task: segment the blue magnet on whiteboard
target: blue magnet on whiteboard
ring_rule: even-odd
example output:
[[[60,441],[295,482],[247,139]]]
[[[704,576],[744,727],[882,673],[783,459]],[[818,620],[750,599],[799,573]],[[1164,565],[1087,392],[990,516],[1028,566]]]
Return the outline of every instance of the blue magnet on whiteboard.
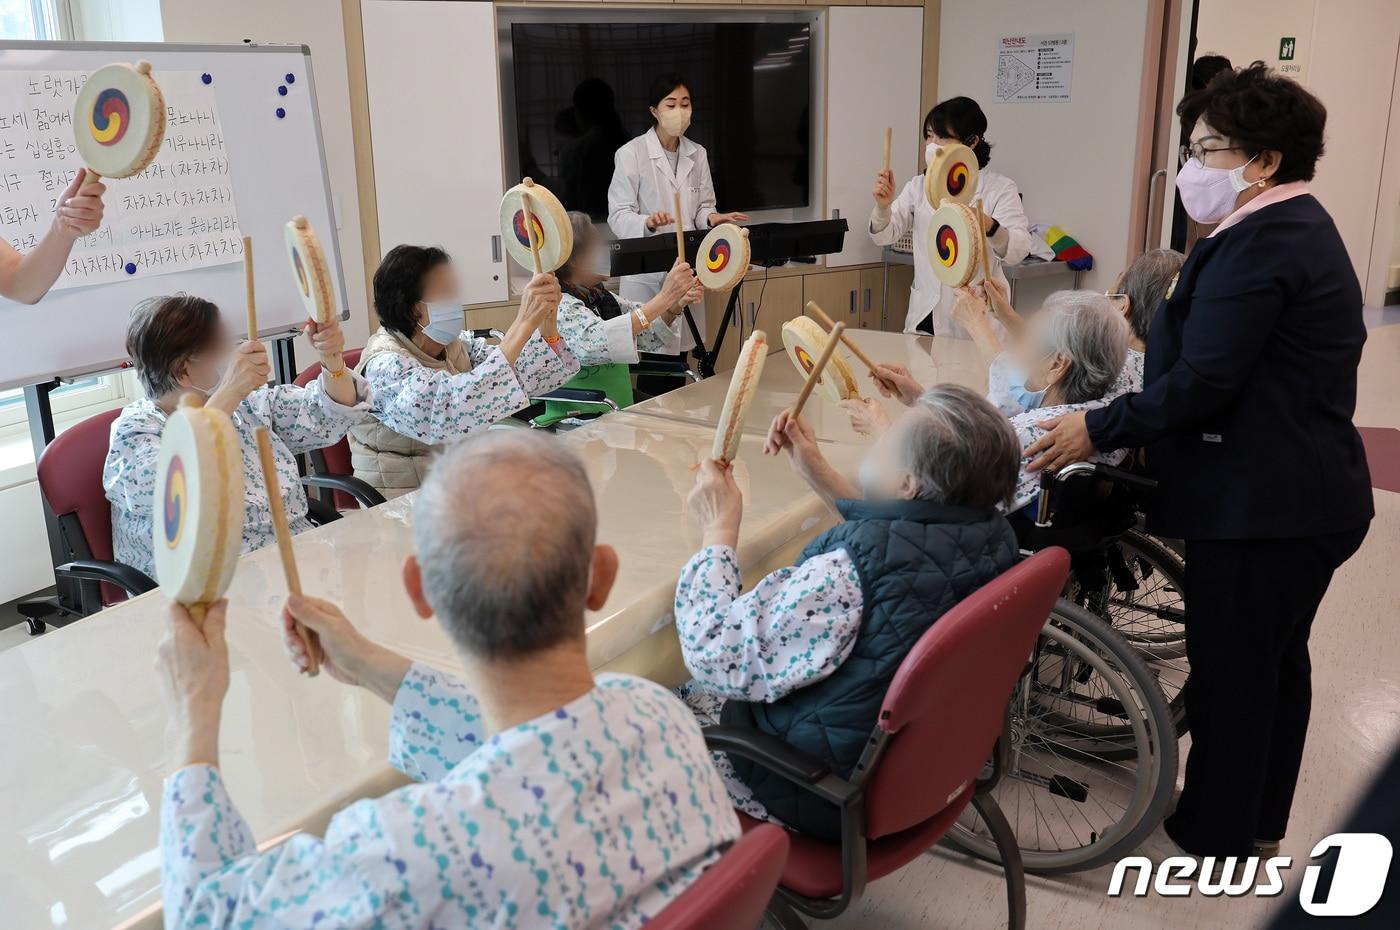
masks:
[[[211,74],[206,72],[201,75],[201,81],[206,85],[211,84],[213,79]]]
[[[278,107],[275,112],[278,119],[283,119],[286,115],[286,111],[283,107]]]
[[[134,275],[137,270],[137,265],[129,261],[124,267],[124,269],[128,275]]]
[[[281,84],[278,88],[278,94],[282,96],[286,96],[288,92],[287,86]]]
[[[294,73],[287,73],[285,76],[285,82],[289,84],[295,83],[296,79]]]

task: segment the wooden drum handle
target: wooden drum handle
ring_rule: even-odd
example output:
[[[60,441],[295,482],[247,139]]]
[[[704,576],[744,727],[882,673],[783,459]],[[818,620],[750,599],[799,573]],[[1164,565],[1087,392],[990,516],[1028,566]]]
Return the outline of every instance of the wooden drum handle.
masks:
[[[836,323],[832,329],[831,334],[814,366],[802,388],[791,410],[790,419],[795,420],[800,414],[823,372],[845,330],[845,323]]]
[[[248,341],[256,341],[258,337],[255,289],[255,278],[253,261],[252,240],[250,236],[245,236],[243,239],[245,274],[246,306],[248,333]]]
[[[300,597],[302,590],[292,542],[292,538],[285,512],[270,435],[267,427],[258,427],[255,433],[265,490],[267,494],[279,552],[289,594]],[[295,626],[296,634],[302,643],[308,658],[307,675],[313,677],[318,674],[320,661],[320,649],[318,640],[314,633],[298,622]]]
[[[521,191],[522,209],[525,215],[525,223],[529,245],[532,257],[534,274],[538,275],[542,274],[542,265],[539,253],[539,245],[535,230],[535,211],[532,205],[532,199],[529,193]],[[523,182],[526,187],[533,186],[533,180],[526,177]]]

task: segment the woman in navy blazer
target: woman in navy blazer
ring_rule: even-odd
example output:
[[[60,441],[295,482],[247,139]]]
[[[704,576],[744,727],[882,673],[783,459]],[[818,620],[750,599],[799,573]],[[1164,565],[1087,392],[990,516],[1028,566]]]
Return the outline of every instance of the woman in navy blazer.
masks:
[[[1178,106],[1184,125],[1194,126],[1177,182],[1185,207],[1199,223],[1221,223],[1215,234],[1197,243],[1149,331],[1143,391],[1098,410],[1047,421],[1052,431],[1030,448],[1031,468],[1057,469],[1101,449],[1145,446],[1147,465],[1161,484],[1147,511],[1153,532],[1187,540],[1187,652],[1191,670],[1185,701],[1192,742],[1180,804],[1164,826],[1173,843],[1197,856],[1270,854],[1284,835],[1302,756],[1311,702],[1308,642],[1313,618],[1335,570],[1358,549],[1374,512],[1363,445],[1352,423],[1364,331],[1360,285],[1332,219],[1306,188],[1323,149],[1325,107],[1302,87],[1259,66],[1223,73]]]

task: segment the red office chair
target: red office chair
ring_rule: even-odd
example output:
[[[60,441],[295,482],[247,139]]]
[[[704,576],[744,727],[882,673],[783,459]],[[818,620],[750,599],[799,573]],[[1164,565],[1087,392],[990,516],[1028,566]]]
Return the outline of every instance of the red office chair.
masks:
[[[970,802],[986,822],[998,846],[1006,874],[1010,927],[1019,930],[1025,922],[1025,885],[1019,849],[1014,833],[990,793],[1005,766],[1004,732],[1008,700],[1068,575],[1069,557],[1064,549],[1052,546],[1011,568],[947,612],[923,635],[903,661],[885,696],[877,724],[850,781],[831,772],[825,763],[766,733],[739,727],[711,727],[704,730],[709,747],[748,758],[841,808],[842,838],[838,844],[791,833],[792,849],[770,912],[786,929],[806,926],[796,912],[825,920],[839,915],[859,899],[867,882],[891,873],[930,849],[953,825]],[[990,755],[994,759],[989,777],[980,777]],[[746,830],[759,822],[740,814]]]
[[[109,446],[111,425],[122,411],[115,409],[91,417],[62,432],[47,446],[37,462],[37,478],[46,504],[57,518],[67,561],[55,568],[56,578],[78,580],[78,605],[65,604],[57,598],[41,598],[23,602],[17,606],[34,635],[45,630],[45,619],[58,614],[71,617],[83,616],[156,587],[154,580],[135,568],[114,561],[110,504],[102,486],[102,473]]]
[[[364,507],[368,508],[384,502],[386,498],[366,482],[354,477],[348,438],[343,438],[334,445],[309,453],[313,474],[302,477],[303,484],[330,492],[330,501],[311,499],[309,505],[319,504],[321,509],[348,510]],[[293,383],[300,387],[305,387],[321,375],[322,367],[321,362],[315,362],[302,371]],[[362,349],[353,349],[343,352],[344,365],[352,369],[359,365]]]
[[[747,832],[676,899],[646,924],[648,930],[754,930],[758,925],[778,883],[789,847],[789,840],[785,831],[771,824],[762,824]]]

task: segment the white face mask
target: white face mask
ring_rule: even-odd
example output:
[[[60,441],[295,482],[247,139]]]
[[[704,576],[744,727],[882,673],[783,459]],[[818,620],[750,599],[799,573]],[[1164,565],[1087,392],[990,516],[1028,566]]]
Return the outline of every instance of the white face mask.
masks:
[[[594,265],[593,269],[594,273],[605,279],[611,277],[611,249],[606,245],[598,247],[595,251]]]
[[[1256,159],[1257,155],[1244,164],[1232,169],[1205,166],[1194,157],[1187,159],[1178,173],[1177,186],[1184,207],[1189,216],[1198,223],[1211,224],[1220,222],[1233,212],[1239,193],[1262,181],[1252,182],[1244,178],[1244,170]]]
[[[208,397],[215,391],[224,380],[231,365],[231,356],[225,356],[212,365],[215,372],[215,377],[212,385],[206,388],[191,384],[186,386],[191,390],[201,393]],[[192,357],[187,361],[192,362],[203,361],[198,357]]]
[[[935,141],[931,140],[926,144],[925,151],[925,166],[931,165],[941,149],[941,145]]]
[[[691,109],[687,107],[657,109],[657,119],[661,128],[668,136],[675,137],[683,136],[691,123]]]
[[[424,333],[435,342],[445,346],[450,345],[463,330],[464,318],[462,305],[454,300],[427,303],[428,313],[427,323],[421,327]]]

